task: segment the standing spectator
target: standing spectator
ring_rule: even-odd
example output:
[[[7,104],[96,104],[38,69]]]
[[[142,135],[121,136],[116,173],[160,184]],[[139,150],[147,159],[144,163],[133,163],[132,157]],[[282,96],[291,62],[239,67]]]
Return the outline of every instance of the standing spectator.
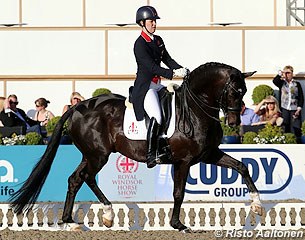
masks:
[[[254,111],[254,112],[260,116],[260,121],[256,123],[252,124],[253,125],[258,125],[270,123],[272,125],[280,125],[277,120],[281,115],[281,114],[278,102],[276,98],[272,96],[268,96],[260,102],[256,107]]]
[[[9,95],[4,104],[4,109],[0,114],[0,118],[4,126],[6,127],[23,126],[26,130],[26,132],[36,132],[40,134],[40,123],[39,121],[35,121],[28,117],[25,112],[21,109],[17,108],[18,102],[19,104],[16,94],[11,94],[13,95]]]
[[[301,112],[304,102],[303,90],[302,89],[301,84],[293,79],[293,70],[294,70],[292,66],[289,65],[284,67],[283,71],[279,71],[278,75],[274,77],[273,82],[279,89],[279,96],[281,111],[282,111],[283,123],[285,127],[285,131],[286,133],[290,132],[295,134],[297,138],[301,136]]]
[[[260,117],[253,111],[255,110],[246,107],[244,101],[242,101],[242,107],[240,115],[241,119],[241,125],[251,125],[260,121]]]
[[[54,116],[54,114],[50,111],[45,108],[47,108],[50,101],[49,101],[44,98],[39,98],[35,101],[36,109],[37,110],[35,115],[34,120],[37,121],[41,122],[41,126],[46,126],[49,120],[53,118]]]
[[[66,105],[64,106],[62,114],[63,114],[72,107],[81,101],[85,100],[85,98],[78,92],[72,92],[72,93],[70,97],[70,105]]]

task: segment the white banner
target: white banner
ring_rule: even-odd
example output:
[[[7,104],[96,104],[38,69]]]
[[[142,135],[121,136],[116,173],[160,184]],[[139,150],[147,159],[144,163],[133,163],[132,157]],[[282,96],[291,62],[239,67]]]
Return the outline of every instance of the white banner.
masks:
[[[305,189],[301,187],[305,185],[305,180],[303,176],[305,169],[304,155],[305,151],[305,145],[250,145],[224,144],[220,146],[223,151],[242,162],[246,165],[253,180],[260,193],[262,200],[300,199],[305,200]],[[187,180],[186,189],[185,200],[204,200],[218,201],[231,200],[235,201],[249,199],[248,190],[244,181],[238,173],[230,169],[219,167],[209,164],[204,164],[200,163],[192,167]],[[173,184],[171,174],[164,174],[170,172],[171,166],[162,165],[159,170],[159,176],[156,180],[157,189],[162,191],[156,191],[156,200],[172,200],[172,194]]]
[[[263,200],[275,200],[298,199],[305,200],[305,180],[303,176],[305,172],[305,163],[304,159],[305,145],[300,144],[284,145],[274,145],[269,144],[263,145],[224,144],[220,146],[223,151],[245,164]],[[102,190],[111,201],[172,201],[173,184],[172,175],[172,165],[161,165],[157,166],[153,169],[147,169],[146,164],[136,162],[118,153],[111,155],[108,163],[99,174],[99,184]],[[220,201],[236,201],[249,199],[248,189],[244,181],[238,173],[230,169],[219,167],[215,165],[199,163],[192,167],[187,180],[185,194],[185,200]]]

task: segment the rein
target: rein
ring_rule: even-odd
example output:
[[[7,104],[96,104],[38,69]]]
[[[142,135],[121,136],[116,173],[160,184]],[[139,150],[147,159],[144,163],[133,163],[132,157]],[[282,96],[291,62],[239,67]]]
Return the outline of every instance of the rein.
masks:
[[[231,84],[231,78],[228,79],[223,89],[222,93],[217,101],[221,107],[214,107],[201,100],[189,87],[189,73],[187,76],[182,80],[184,80],[181,86],[182,90],[182,93],[180,97],[180,107],[181,115],[178,121],[178,130],[184,133],[187,137],[192,137],[194,133],[194,127],[190,118],[190,111],[189,107],[187,103],[186,92],[189,96],[201,111],[210,118],[218,122],[222,122],[219,118],[212,115],[203,107],[205,107],[219,112],[221,108],[226,116],[228,111],[235,112],[240,112],[240,108],[234,107],[236,108],[225,106],[227,105],[223,103],[227,93],[228,89],[231,88],[237,93],[242,94],[242,89],[235,89]],[[180,123],[182,120],[183,122],[182,128],[181,130]]]

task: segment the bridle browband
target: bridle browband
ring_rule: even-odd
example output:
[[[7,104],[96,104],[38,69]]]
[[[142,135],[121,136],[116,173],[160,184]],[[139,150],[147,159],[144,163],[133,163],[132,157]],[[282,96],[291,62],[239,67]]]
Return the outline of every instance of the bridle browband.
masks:
[[[227,93],[229,89],[233,89],[234,91],[242,96],[244,91],[241,89],[237,89],[232,85],[232,81],[231,77],[228,78],[221,94],[218,100],[216,102],[220,105],[217,107],[211,106],[200,98],[196,96],[196,94],[190,89],[189,84],[189,78],[190,72],[183,78],[183,82],[181,86],[182,92],[180,100],[181,115],[178,122],[178,130],[186,134],[186,136],[192,137],[194,128],[192,123],[190,120],[190,115],[189,108],[187,102],[186,95],[188,95],[202,112],[210,118],[218,122],[222,122],[219,118],[214,116],[208,112],[205,108],[207,108],[219,112],[221,108],[226,118],[228,112],[241,112],[241,106],[235,107],[229,107],[226,103]],[[183,120],[183,130],[181,130],[180,125],[181,120]],[[188,131],[185,123],[188,120]]]

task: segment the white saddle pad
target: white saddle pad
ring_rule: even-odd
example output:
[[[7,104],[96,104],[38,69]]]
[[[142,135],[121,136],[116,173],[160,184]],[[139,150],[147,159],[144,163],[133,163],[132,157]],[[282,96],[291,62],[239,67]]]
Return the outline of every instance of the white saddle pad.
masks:
[[[147,136],[147,130],[145,122],[145,120],[139,121],[137,121],[135,115],[134,110],[131,103],[127,102],[126,105],[127,106],[125,111],[124,118],[123,128],[125,136],[129,139],[134,140],[146,140]],[[170,124],[166,136],[164,133],[163,137],[165,137],[170,138],[173,134],[175,130],[175,95],[174,93],[172,100],[172,116],[171,114]]]

